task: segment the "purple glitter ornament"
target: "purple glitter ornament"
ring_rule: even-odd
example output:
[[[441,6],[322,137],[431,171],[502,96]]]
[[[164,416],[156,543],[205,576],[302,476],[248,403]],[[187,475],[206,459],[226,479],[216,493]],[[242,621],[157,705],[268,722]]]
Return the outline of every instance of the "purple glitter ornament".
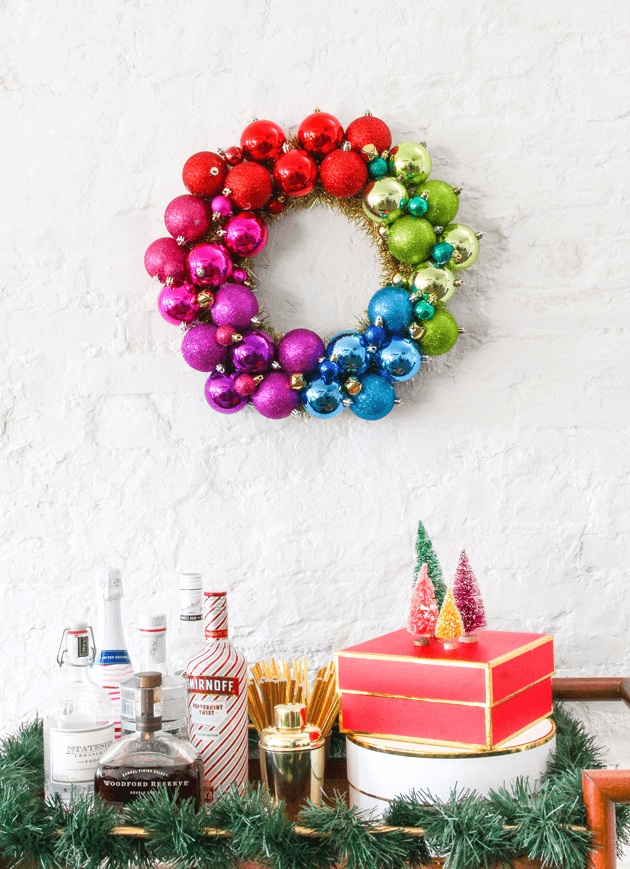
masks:
[[[315,370],[320,360],[325,354],[325,345],[321,338],[313,331],[306,329],[295,329],[285,334],[278,344],[278,360],[284,370],[290,374],[305,373]]]
[[[259,374],[268,370],[274,358],[275,352],[275,345],[271,337],[261,330],[245,330],[242,334],[242,341],[229,347],[229,354],[234,368],[237,373]]]
[[[251,326],[251,319],[258,314],[258,300],[252,291],[241,285],[227,282],[216,294],[214,304],[211,310],[212,318],[217,326],[230,325],[239,330],[245,329]]]
[[[228,375],[217,372],[213,372],[206,381],[205,390],[205,396],[207,401],[212,408],[217,411],[224,414],[230,414],[238,412],[246,406],[247,400],[238,393],[235,387],[236,375]]]
[[[195,285],[216,287],[223,285],[231,276],[233,268],[231,259],[227,250],[221,245],[207,243],[197,245],[190,250],[187,259],[187,265],[191,280]]]
[[[199,324],[185,333],[181,349],[184,360],[189,366],[199,371],[212,371],[217,364],[222,364],[226,361],[228,352],[226,347],[219,344],[216,340],[216,327],[211,324]]]
[[[193,286],[188,283],[176,286],[165,285],[158,296],[158,309],[163,318],[169,323],[177,325],[182,322],[190,323],[198,316],[200,309]]]
[[[179,246],[173,237],[165,237],[156,240],[147,249],[144,259],[145,268],[151,277],[156,277],[163,283],[170,279],[177,284],[181,284],[186,278],[186,260],[188,253],[188,248]]]
[[[248,274],[246,270],[241,268],[234,268],[232,276],[232,281],[238,283],[244,283],[248,278]]]
[[[289,376],[283,372],[272,372],[265,376],[252,397],[252,402],[257,411],[262,415],[270,419],[281,419],[290,415],[293,410],[297,408],[299,400],[297,391],[292,389]]]
[[[211,204],[212,212],[219,214],[223,218],[230,216],[233,212],[233,206],[229,199],[223,195],[218,195],[213,198]]]
[[[166,208],[164,219],[167,230],[176,239],[182,239],[186,242],[193,242],[202,239],[209,231],[212,220],[211,211],[205,200],[198,196],[187,194],[175,198]]]
[[[260,253],[266,245],[268,237],[268,231],[265,223],[256,213],[244,211],[229,219],[224,226],[225,234],[225,245],[231,252],[240,257],[249,257]]]

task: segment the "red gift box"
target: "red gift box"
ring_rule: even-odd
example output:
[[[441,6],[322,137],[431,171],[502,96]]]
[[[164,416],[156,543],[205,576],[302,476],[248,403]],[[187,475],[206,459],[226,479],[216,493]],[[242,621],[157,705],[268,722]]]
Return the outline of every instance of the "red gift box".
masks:
[[[415,646],[412,635],[403,629],[337,652],[338,691],[341,695],[340,729],[344,732],[354,732],[436,744],[487,750],[501,745],[550,714],[552,710],[551,677],[554,671],[553,637],[549,635],[494,631],[477,631],[478,643],[459,644],[457,650],[445,651],[440,640],[432,640],[429,646]]]

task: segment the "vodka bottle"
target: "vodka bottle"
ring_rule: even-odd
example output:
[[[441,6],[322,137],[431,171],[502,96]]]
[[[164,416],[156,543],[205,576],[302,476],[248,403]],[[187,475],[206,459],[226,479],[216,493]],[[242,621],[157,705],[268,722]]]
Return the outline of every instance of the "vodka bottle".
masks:
[[[248,779],[248,722],[247,663],[243,655],[234,649],[228,640],[226,592],[212,593],[206,592],[204,596],[204,626],[206,641],[202,648],[191,658],[186,667],[188,690],[190,742],[200,751],[204,764],[204,785],[206,802],[212,802],[220,792],[236,783],[241,793]]]
[[[180,574],[180,614],[178,635],[170,654],[174,676],[184,676],[187,661],[204,645],[203,615],[203,602],[202,579],[201,575],[196,573]]]
[[[120,684],[132,677],[134,672],[127,649],[122,623],[120,601],[123,595],[121,573],[117,568],[108,567],[99,572],[98,585],[103,597],[104,607],[102,641],[98,649],[91,678],[109,693],[114,706],[116,725],[116,739],[120,738],[121,732]]]
[[[139,619],[139,629],[141,644],[139,672],[149,671],[158,672],[162,675],[161,712],[163,731],[184,739],[188,738],[187,713],[188,709],[186,681],[181,677],[168,675],[166,646],[167,627],[165,614],[142,614]],[[136,731],[135,686],[133,678],[121,683],[121,721],[123,734],[127,734]]]
[[[95,651],[91,628],[83,621],[75,621],[64,630],[57,658],[61,670],[53,701],[44,715],[44,755],[45,791],[47,798],[58,792],[64,804],[69,804],[73,796],[94,792],[94,775],[98,760],[114,741],[114,710],[109,695],[90,680],[90,665],[94,659]]]

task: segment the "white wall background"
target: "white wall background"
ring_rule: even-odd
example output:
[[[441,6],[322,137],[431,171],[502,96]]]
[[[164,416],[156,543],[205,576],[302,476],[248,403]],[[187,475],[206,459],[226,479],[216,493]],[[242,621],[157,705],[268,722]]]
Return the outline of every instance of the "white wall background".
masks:
[[[2,5],[1,101],[2,261],[0,388],[2,517],[0,731],[41,709],[61,630],[71,616],[98,620],[94,568],[108,562],[124,569],[127,639],[135,647],[134,618],[142,608],[164,608],[176,619],[178,570],[200,570],[208,587],[229,589],[232,635],[249,658],[306,654],[318,664],[339,648],[401,626],[410,586],[416,522],[424,519],[449,578],[465,545],[484,591],[491,627],[555,632],[559,674],[620,675],[628,673],[628,503],[629,499],[628,300],[630,88],[627,77],[630,36],[624,0],[510,0],[390,2],[160,0],[125,2],[10,0]],[[317,104],[347,123],[368,108],[388,121],[396,141],[427,139],[437,177],[465,186],[459,218],[486,233],[481,256],[450,309],[468,333],[404,394],[407,402],[382,421],[369,424],[347,413],[331,421],[268,421],[252,410],[227,418],[208,409],[203,396],[204,375],[187,368],[179,354],[180,334],[155,311],[157,289],[143,270],[143,250],[163,231],[163,209],[182,189],[180,170],[190,153],[235,144],[252,114],[294,129]],[[278,328],[311,327],[326,335],[352,325],[378,286],[373,250],[341,217],[318,212],[281,223],[257,265],[261,299]],[[585,713],[610,750],[611,763],[630,767],[630,714],[603,703]]]

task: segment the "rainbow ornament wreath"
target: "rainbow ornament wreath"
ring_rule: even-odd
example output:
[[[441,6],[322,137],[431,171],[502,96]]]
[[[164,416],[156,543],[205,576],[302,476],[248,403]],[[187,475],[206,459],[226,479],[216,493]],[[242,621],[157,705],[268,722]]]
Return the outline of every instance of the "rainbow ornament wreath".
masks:
[[[478,255],[480,234],[455,221],[461,190],[439,180],[429,180],[433,163],[424,143],[406,142],[393,146],[389,126],[369,113],[353,121],[345,130],[334,116],[317,110],[302,121],[296,136],[290,138],[272,121],[254,119],[241,134],[240,147],[194,154],[183,167],[183,181],[189,193],[175,198],[165,210],[165,226],[170,235],[153,242],[145,252],[145,266],[150,276],[164,284],[157,303],[161,315],[169,322],[183,327],[182,355],[188,366],[208,374],[204,396],[212,408],[224,414],[236,413],[250,404],[262,415],[275,420],[302,412],[318,418],[336,417],[347,407],[358,417],[372,421],[386,416],[398,402],[393,384],[413,379],[427,358],[445,353],[454,346],[460,330],[445,305],[460,285],[457,273],[473,264]],[[339,332],[327,344],[312,330],[300,328],[281,335],[268,324],[255,295],[250,261],[266,247],[269,224],[291,208],[304,208],[315,204],[334,208],[362,227],[375,244],[381,262],[383,286],[375,292],[358,327]]]

